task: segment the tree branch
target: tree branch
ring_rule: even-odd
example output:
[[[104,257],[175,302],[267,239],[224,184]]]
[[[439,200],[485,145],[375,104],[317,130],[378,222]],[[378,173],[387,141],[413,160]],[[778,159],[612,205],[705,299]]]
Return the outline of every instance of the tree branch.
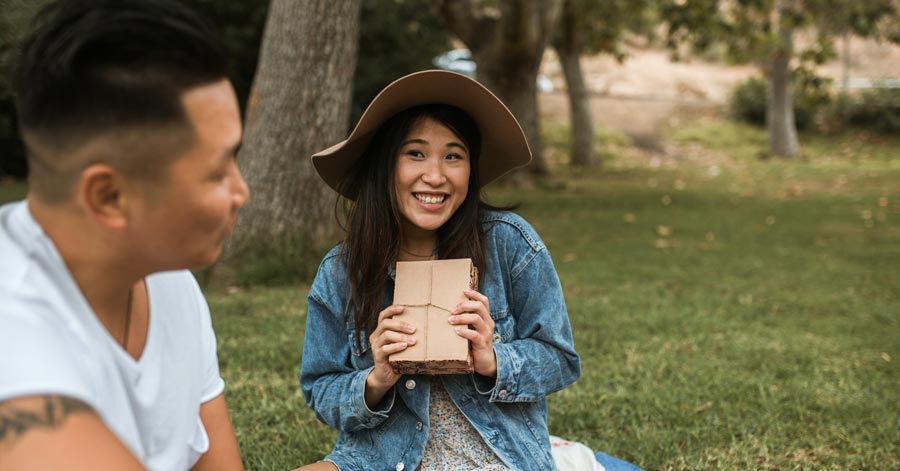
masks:
[[[491,41],[496,32],[496,25],[499,19],[496,14],[492,14],[490,9],[478,7],[477,3],[470,0],[437,0],[436,5],[437,12],[446,20],[449,29],[473,51],[480,49],[487,43]]]

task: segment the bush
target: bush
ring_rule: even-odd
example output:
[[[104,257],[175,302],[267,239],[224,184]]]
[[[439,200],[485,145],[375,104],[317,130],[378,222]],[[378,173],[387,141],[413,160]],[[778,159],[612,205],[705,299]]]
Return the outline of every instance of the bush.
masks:
[[[866,90],[859,94],[845,97],[838,101],[838,105],[833,108],[836,120],[843,124],[843,127],[851,127],[891,135],[897,135],[900,131],[900,88],[876,88]]]
[[[793,79],[794,111],[797,130],[806,130],[814,124],[816,114],[822,107],[831,103],[830,80],[815,76],[812,72],[801,69],[794,72]],[[766,109],[768,81],[762,78],[750,78],[736,87],[730,98],[730,109],[732,116],[739,120],[762,126],[766,124]]]

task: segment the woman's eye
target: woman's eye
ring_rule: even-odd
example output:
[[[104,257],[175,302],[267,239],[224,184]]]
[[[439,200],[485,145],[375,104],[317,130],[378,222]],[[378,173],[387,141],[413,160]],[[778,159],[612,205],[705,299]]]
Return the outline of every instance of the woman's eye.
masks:
[[[445,158],[449,160],[463,160],[464,158],[462,155],[458,154],[448,154]]]
[[[423,158],[425,156],[424,155],[421,151],[417,150],[410,150],[406,152],[407,154],[408,155],[419,158]]]

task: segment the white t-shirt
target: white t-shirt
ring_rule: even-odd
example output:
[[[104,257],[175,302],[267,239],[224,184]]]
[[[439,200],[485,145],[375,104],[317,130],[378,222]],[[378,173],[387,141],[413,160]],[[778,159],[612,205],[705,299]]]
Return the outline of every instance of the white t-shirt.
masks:
[[[207,305],[193,276],[187,271],[159,273],[146,278],[150,309],[149,328],[145,347],[140,359],[136,361],[122,349],[98,320],[67,269],[58,251],[31,215],[25,201],[0,206],[0,401],[24,395],[45,394],[63,395],[78,399],[90,405],[118,437],[149,469],[163,471],[189,469],[209,447],[208,437],[199,416],[200,405],[223,393],[224,385],[218,369],[215,338]]]

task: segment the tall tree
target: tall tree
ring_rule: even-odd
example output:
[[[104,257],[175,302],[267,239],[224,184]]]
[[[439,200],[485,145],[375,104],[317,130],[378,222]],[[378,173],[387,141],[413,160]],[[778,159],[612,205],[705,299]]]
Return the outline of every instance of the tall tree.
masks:
[[[579,59],[585,54],[608,53],[613,55],[620,61],[624,59],[625,55],[620,45],[622,37],[629,30],[643,34],[652,26],[646,14],[650,0],[563,0],[562,12],[552,43],[559,58],[566,82],[570,106],[570,116],[572,137],[571,162],[577,166],[592,166],[601,164],[593,145],[594,138],[593,119],[590,108],[589,94]]]
[[[792,85],[793,63],[800,62],[800,67],[820,63],[835,56],[834,38],[847,34],[898,41],[896,33],[888,30],[898,22],[898,1],[892,0],[664,0],[660,10],[668,25],[668,44],[674,51],[685,43],[701,50],[717,43],[724,43],[733,59],[743,62],[755,62],[769,81],[766,118],[770,149],[773,154],[783,157],[794,157],[800,152],[795,122]],[[815,41],[800,51],[795,48],[794,34],[801,30],[815,33]]]
[[[358,58],[354,83],[353,105],[351,112],[351,122],[356,122],[372,99],[387,85],[402,76],[433,67],[433,58],[451,47],[452,35],[447,29],[442,18],[430,8],[432,0],[362,0]]]
[[[350,109],[352,82],[355,67],[360,5],[359,0],[271,0],[257,70],[248,101],[243,145],[239,155],[239,165],[251,189],[250,201],[242,210],[231,241],[220,265],[232,272],[259,269],[250,275],[257,281],[265,281],[266,277],[292,276],[305,268],[323,237],[332,232],[331,210],[335,195],[318,178],[308,158],[311,154],[339,141],[345,135]]]
[[[473,0],[437,0],[438,8],[450,28],[471,51],[477,66],[478,80],[503,100],[521,124],[531,147],[534,159],[530,167],[532,173],[541,176],[549,175],[549,170],[541,154],[540,122],[538,110],[536,80],[544,51],[552,36],[561,8],[561,0],[498,0],[493,2]]]
[[[794,157],[800,152],[795,116],[790,64],[794,54],[794,38],[795,22],[790,18],[795,13],[792,9],[794,0],[777,0],[772,11],[772,23],[774,27],[774,45],[768,53],[764,66],[769,82],[766,107],[766,126],[770,150],[776,155],[784,157]]]

